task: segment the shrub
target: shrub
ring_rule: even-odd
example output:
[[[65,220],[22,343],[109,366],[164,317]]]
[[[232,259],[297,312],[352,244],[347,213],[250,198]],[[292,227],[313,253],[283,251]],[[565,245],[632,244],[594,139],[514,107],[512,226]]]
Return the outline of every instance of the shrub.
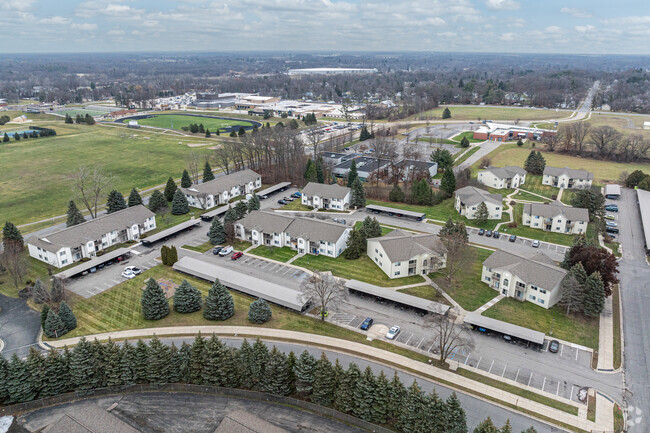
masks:
[[[515,221],[511,222],[508,225],[509,228],[516,228],[518,227],[518,223]]]
[[[272,314],[271,309],[268,303],[264,300],[260,298],[252,302],[250,306],[248,316],[248,320],[253,323],[260,324],[267,322],[272,318]]]

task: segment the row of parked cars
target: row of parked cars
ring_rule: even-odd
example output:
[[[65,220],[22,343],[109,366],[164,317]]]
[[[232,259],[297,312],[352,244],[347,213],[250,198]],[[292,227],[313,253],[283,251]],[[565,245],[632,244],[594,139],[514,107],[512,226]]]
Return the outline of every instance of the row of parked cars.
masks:
[[[296,198],[297,199],[301,198],[302,194],[299,192],[294,192],[291,196],[282,198],[283,199],[278,200],[278,204],[283,205],[285,205],[289,203],[289,202],[293,202]]]
[[[214,255],[218,255],[221,257],[225,257],[232,253],[231,260],[236,260],[243,256],[243,252],[235,252],[233,253],[234,250],[232,246],[218,246],[213,248],[212,252]]]
[[[399,333],[400,333],[401,329],[399,326],[394,326],[389,329],[389,330],[386,335],[386,339],[392,340],[396,338]],[[366,331],[371,327],[373,323],[373,319],[369,317],[368,317],[361,323],[360,328],[362,330]]]
[[[618,224],[612,220],[616,220],[616,216],[611,214],[605,214],[606,223],[605,221],[606,227],[606,232],[610,237],[614,238],[619,232]],[[613,212],[618,213],[618,205],[609,203],[605,207],[605,211],[609,212]]]

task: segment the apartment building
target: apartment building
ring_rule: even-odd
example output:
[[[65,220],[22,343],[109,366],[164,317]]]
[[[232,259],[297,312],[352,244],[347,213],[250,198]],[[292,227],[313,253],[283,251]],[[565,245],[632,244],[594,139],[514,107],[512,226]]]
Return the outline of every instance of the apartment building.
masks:
[[[523,225],[547,231],[569,234],[577,234],[586,233],[589,220],[589,213],[588,209],[565,206],[558,204],[526,203],[523,208],[522,221]]]
[[[469,219],[475,219],[479,203],[485,203],[488,210],[488,219],[501,219],[503,207],[501,194],[492,194],[482,189],[470,186],[459,189],[455,193],[455,209],[463,216]]]
[[[227,204],[232,198],[252,193],[262,186],[261,175],[249,169],[245,169],[228,175],[222,176],[210,181],[191,186],[188,188],[180,188],[187,198],[189,206],[202,209],[209,209],[223,204]]]
[[[542,184],[560,188],[573,189],[583,189],[591,187],[594,176],[593,174],[584,170],[571,169],[567,167],[561,168],[546,166],[543,172]]]
[[[345,210],[349,209],[351,198],[351,189],[347,187],[343,187],[337,184],[323,184],[310,182],[303,188],[302,193],[301,201],[303,205],[312,207],[315,209],[322,209]]]
[[[526,171],[521,167],[514,166],[498,167],[494,167],[490,166],[484,170],[478,172],[477,180],[482,184],[492,188],[501,189],[517,188],[525,183],[526,175]]]

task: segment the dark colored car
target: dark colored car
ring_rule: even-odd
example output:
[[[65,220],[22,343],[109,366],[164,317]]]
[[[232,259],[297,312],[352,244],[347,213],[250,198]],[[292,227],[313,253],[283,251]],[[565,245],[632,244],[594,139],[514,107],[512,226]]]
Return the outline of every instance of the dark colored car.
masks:
[[[483,229],[479,229],[478,234],[479,235],[481,236],[485,234],[485,230]]]
[[[279,199],[277,203],[281,205],[285,205],[288,203],[283,199]]]
[[[493,230],[487,230],[485,234],[486,237],[492,237],[493,232],[491,231]]]
[[[222,246],[217,246],[212,249],[212,253],[215,255],[218,255],[219,253],[223,248]]]
[[[294,192],[291,196],[295,198],[301,198],[302,194],[299,192]]]
[[[499,239],[500,237],[500,233],[498,231],[494,231],[492,235],[493,238],[495,239]]]
[[[606,205],[605,208],[605,210],[614,212],[618,212],[618,206],[616,205]]]
[[[556,340],[552,340],[549,345],[548,350],[548,351],[552,353],[556,353],[559,351],[560,343]]]
[[[362,323],[360,326],[360,329],[363,330],[368,330],[369,328],[373,323],[373,319],[371,318],[366,318]]]
[[[517,238],[517,236],[516,235],[512,235],[509,237],[509,241],[511,242],[515,242]]]
[[[619,233],[619,229],[618,228],[610,227],[606,227],[606,231],[607,233],[611,233],[618,234]]]
[[[231,259],[232,260],[236,260],[241,257],[243,256],[243,252],[236,252],[232,254]]]

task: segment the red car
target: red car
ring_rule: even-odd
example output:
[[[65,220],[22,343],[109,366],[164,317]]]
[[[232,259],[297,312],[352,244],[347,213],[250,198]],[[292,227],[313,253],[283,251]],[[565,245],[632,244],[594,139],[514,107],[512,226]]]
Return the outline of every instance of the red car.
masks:
[[[232,254],[231,259],[232,260],[236,260],[244,255],[243,254],[242,252],[236,252]]]

